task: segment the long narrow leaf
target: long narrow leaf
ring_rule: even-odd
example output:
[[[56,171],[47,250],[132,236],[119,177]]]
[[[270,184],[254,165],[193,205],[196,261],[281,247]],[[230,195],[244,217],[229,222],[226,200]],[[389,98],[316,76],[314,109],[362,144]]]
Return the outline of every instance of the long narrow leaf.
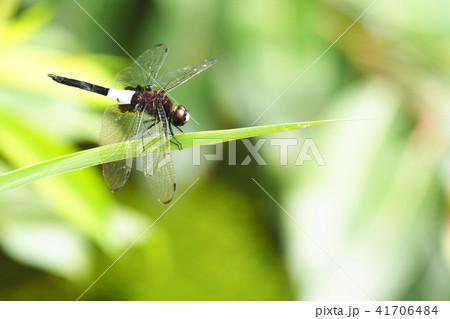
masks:
[[[119,143],[95,148],[70,154],[60,157],[52,159],[0,175],[0,192],[15,188],[44,178],[113,161],[123,159],[126,157],[123,143]],[[213,144],[257,136],[265,134],[303,128],[321,124],[343,121],[361,120],[363,119],[349,119],[345,120],[329,120],[280,124],[261,126],[224,130],[209,131],[181,134],[175,136],[182,144],[184,148]],[[137,140],[134,148],[136,151],[140,149],[142,141]],[[150,139],[145,139],[144,143],[151,143]]]

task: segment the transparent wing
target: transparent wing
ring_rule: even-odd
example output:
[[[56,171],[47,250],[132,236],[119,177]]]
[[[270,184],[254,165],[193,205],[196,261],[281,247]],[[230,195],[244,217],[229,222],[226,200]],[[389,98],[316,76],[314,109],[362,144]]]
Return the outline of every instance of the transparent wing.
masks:
[[[138,161],[149,183],[151,191],[160,202],[166,204],[170,202],[174,195],[176,186],[175,181],[175,174],[170,152],[170,143],[168,131],[168,123],[162,105],[158,105],[156,113],[156,120],[151,128],[144,126],[143,137],[146,138],[150,137],[154,138],[151,143],[147,144],[141,157]]]
[[[128,67],[120,71],[116,76],[112,84],[112,87],[118,89],[123,89],[127,87],[136,88],[138,85],[144,87],[147,85],[153,86],[158,73],[167,55],[168,49],[165,45],[159,44],[149,49],[137,58],[135,62]]]
[[[133,112],[133,106],[126,104],[114,105],[107,108],[104,113],[100,137],[100,144],[105,145],[126,142],[124,146],[107,153],[103,150],[101,153],[102,160],[106,161],[116,156],[124,157],[126,159],[103,164],[103,174],[105,182],[108,188],[113,192],[120,190],[124,185],[128,178],[132,167],[133,157],[133,147],[139,127],[142,121],[143,113]]]
[[[211,59],[209,60],[205,60],[196,64],[191,65],[166,74],[162,76],[157,80],[156,85],[161,89],[168,92],[174,89],[196,75],[205,70],[216,63],[216,59]]]

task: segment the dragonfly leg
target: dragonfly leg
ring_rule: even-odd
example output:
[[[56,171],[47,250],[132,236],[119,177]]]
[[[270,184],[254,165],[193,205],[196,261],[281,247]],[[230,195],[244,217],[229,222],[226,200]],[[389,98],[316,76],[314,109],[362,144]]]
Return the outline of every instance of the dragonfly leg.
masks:
[[[170,141],[171,143],[177,146],[177,148],[180,150],[183,148],[179,146],[182,144],[177,140],[176,141],[178,142],[175,142],[171,140]]]
[[[184,134],[184,131],[180,128],[177,126],[175,126],[180,132]]]
[[[174,139],[176,142],[176,143],[172,141],[171,142],[177,146],[179,150],[182,150],[182,145],[180,141],[176,138],[173,132],[172,126],[169,122],[169,127],[171,135]]]
[[[143,121],[144,125],[148,124],[150,122],[156,122],[154,120],[150,119],[148,120]],[[152,125],[147,129],[149,129],[154,126],[155,123],[152,124],[154,125]]]

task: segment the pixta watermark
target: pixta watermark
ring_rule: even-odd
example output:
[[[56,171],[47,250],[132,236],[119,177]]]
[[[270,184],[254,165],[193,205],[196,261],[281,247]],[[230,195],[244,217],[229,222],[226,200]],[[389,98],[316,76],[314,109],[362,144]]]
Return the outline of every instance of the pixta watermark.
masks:
[[[279,165],[284,166],[291,165],[300,166],[308,162],[314,162],[319,166],[326,166],[325,161],[313,138],[308,138],[303,141],[300,141],[294,138],[281,138],[277,139],[258,139],[254,145],[249,139],[244,139],[237,141],[230,141],[227,146],[228,148],[228,158],[224,160],[224,144],[222,139],[193,139],[193,150],[192,165],[201,165],[202,159],[209,161],[222,161],[227,160],[229,165],[240,165],[244,166],[250,164],[251,161],[255,161],[257,165],[267,165],[267,164],[260,152],[263,146],[272,148],[274,152],[278,152]],[[237,154],[237,143],[243,143],[245,154]],[[208,147],[208,153],[205,152],[206,145],[214,144],[215,150],[211,151],[211,146]],[[242,148],[238,149],[242,152]]]

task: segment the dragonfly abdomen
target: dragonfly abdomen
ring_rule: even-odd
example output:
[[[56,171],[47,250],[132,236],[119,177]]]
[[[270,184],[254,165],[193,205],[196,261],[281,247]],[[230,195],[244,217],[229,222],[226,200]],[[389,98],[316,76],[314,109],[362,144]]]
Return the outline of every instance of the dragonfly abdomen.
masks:
[[[86,82],[68,78],[52,74],[47,75],[55,81],[62,84],[78,88],[91,92],[106,96],[116,100],[122,103],[130,103],[133,96],[135,92],[128,90],[123,90],[111,89],[100,86]]]
[[[96,85],[86,82],[73,79],[67,78],[52,74],[47,75],[55,81],[62,84],[82,89],[88,91],[92,92],[106,96],[108,93],[109,89],[101,86]]]

